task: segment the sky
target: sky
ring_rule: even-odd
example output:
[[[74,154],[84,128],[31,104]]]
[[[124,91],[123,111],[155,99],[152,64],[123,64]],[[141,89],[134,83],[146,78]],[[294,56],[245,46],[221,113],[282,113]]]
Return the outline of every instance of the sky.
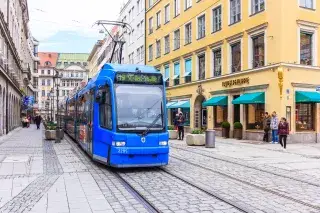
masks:
[[[44,52],[77,53],[90,53],[97,40],[103,38],[105,34],[98,33],[102,29],[102,26],[96,26],[92,27],[97,20],[117,20],[120,10],[120,6],[123,4],[124,0],[28,0],[29,16],[30,20],[29,24],[33,37],[39,41],[39,51]]]

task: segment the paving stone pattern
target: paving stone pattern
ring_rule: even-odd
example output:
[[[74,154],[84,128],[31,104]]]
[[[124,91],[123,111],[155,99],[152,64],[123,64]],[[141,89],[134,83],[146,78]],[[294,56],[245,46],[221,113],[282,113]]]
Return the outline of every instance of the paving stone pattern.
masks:
[[[235,212],[241,212],[232,206],[213,197],[191,186],[172,176],[158,170],[144,170],[142,174],[142,171],[126,173],[122,173],[121,176],[133,186],[137,190],[162,212],[166,213],[181,212],[192,212],[194,213],[207,211],[212,212]]]
[[[254,185],[273,191],[282,195],[290,197],[309,204],[319,206],[319,212],[320,210],[320,200],[319,196],[320,188],[309,184],[286,178],[265,172],[262,172],[254,169],[239,165],[222,161],[218,161],[209,157],[204,156],[188,152],[183,150],[174,149],[172,150],[173,156],[177,156],[182,159],[186,162],[194,162],[199,165],[203,166],[211,170],[220,172],[228,175],[232,177],[235,177],[241,181],[249,182]]]
[[[188,181],[192,182],[200,187],[204,188],[213,192],[218,193],[224,198],[232,201],[236,203],[244,205],[253,211],[261,211],[270,213],[277,212],[293,212],[294,210],[298,212],[315,213],[320,211],[282,197],[262,190],[258,188],[230,179],[226,178],[226,177],[212,172],[208,172],[208,170],[194,166],[182,161],[171,158],[170,164],[165,168],[172,173]],[[251,180],[255,178],[253,175],[250,179]]]

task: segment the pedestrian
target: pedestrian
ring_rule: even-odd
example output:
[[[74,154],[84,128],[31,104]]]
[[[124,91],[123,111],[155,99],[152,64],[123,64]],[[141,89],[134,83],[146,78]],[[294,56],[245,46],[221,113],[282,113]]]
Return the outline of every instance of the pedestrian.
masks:
[[[285,148],[286,150],[286,145],[287,137],[289,134],[289,125],[287,121],[286,122],[286,118],[282,117],[279,124],[278,128],[279,140],[280,143],[284,150]]]
[[[264,142],[268,142],[269,137],[269,133],[270,129],[271,120],[270,116],[268,112],[265,112],[264,118],[263,119],[263,123],[264,135],[263,140]]]
[[[38,113],[35,118],[35,122],[38,130],[39,128],[40,130],[40,125],[42,118]]]
[[[180,111],[179,115],[178,120],[177,124],[178,122],[178,136],[179,140],[183,140],[184,138],[184,125],[185,119],[182,113]]]
[[[178,130],[178,124],[179,114],[176,114],[174,120],[174,126],[175,130]]]
[[[272,131],[272,141],[269,143],[275,144],[273,143],[278,143],[278,132],[279,120],[277,115],[275,111],[272,114],[271,120],[270,127]]]

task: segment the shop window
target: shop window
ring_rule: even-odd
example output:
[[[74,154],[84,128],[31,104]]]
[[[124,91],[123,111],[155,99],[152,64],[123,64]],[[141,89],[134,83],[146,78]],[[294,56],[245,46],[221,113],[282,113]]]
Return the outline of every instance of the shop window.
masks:
[[[174,123],[176,116],[178,113],[178,109],[171,109],[171,125],[174,125]]]
[[[263,121],[265,110],[265,104],[249,104],[245,106],[246,108],[246,126],[248,130],[253,129],[262,130],[263,128]]]
[[[296,103],[296,130],[299,131],[313,131],[314,129],[314,115],[315,105],[310,103]]]
[[[182,109],[183,117],[184,115],[185,121],[184,126],[190,126],[190,109]]]
[[[223,122],[228,120],[228,107],[226,106],[214,106],[214,127],[216,128],[220,128],[222,124],[222,122]]]

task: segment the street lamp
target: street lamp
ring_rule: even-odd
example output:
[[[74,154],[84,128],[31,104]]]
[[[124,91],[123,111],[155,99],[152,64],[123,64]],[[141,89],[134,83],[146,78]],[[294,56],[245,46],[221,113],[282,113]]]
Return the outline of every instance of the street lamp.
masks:
[[[56,139],[55,143],[60,143],[63,137],[62,133],[63,134],[61,126],[61,124],[59,116],[59,88],[62,76],[62,74],[59,75],[59,73],[57,70],[56,73],[54,77],[53,77],[56,87],[56,92],[57,96],[56,100],[57,112],[56,116],[57,122],[56,135]]]

